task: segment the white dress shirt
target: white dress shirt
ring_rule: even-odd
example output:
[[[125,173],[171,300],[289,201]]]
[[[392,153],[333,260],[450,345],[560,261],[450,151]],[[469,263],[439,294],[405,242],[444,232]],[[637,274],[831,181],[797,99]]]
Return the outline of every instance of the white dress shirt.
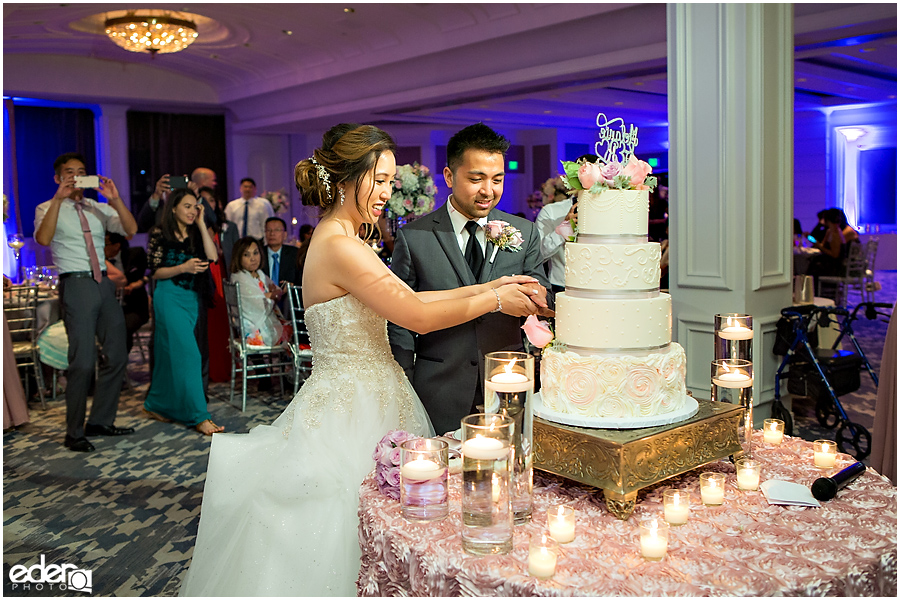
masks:
[[[567,240],[554,231],[565,219],[572,207],[574,201],[570,198],[546,205],[541,210],[536,218],[536,226],[541,239],[540,250],[541,256],[544,261],[549,260],[549,278],[550,284],[565,287],[565,256],[564,245]]]
[[[54,262],[60,274],[74,272],[91,272],[91,266],[81,222],[73,200],[68,198],[62,201],[59,211],[56,230],[50,244]],[[83,198],[84,213],[89,225],[97,259],[103,270],[105,262],[104,248],[106,231],[126,235],[117,212],[106,203],[101,203],[89,198]],[[49,200],[36,206],[34,229],[38,230],[52,202]]]
[[[241,198],[235,199],[227,204],[225,210],[226,219],[234,222],[237,226],[239,236],[243,233],[244,210],[245,204],[249,203],[247,231],[247,235],[259,239],[263,239],[265,234],[265,220],[275,216],[274,211],[271,205],[266,199],[259,197],[254,197],[247,200]]]
[[[471,220],[454,208],[449,199],[446,203],[456,237],[462,253],[465,255],[465,251],[470,235],[464,226]],[[484,227],[488,221],[487,217],[483,217],[475,221],[479,224],[479,228],[476,232],[476,238],[482,249],[482,253],[485,258],[486,263],[489,257],[485,254],[485,249],[487,241]]]

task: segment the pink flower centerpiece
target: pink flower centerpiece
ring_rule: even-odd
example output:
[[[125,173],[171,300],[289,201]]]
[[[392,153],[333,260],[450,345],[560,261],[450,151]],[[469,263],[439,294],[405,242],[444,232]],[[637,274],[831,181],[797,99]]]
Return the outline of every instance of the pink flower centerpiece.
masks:
[[[404,441],[417,438],[414,434],[399,429],[388,432],[377,444],[372,456],[375,463],[375,479],[379,491],[386,496],[399,501],[400,497],[400,446]]]
[[[599,157],[593,162],[583,159],[574,162],[570,161],[561,161],[565,172],[563,179],[571,190],[588,190],[592,193],[598,194],[607,189],[634,190],[653,190],[657,185],[657,179],[651,176],[652,168],[649,164],[638,159],[632,154],[624,164],[615,161],[606,163]]]

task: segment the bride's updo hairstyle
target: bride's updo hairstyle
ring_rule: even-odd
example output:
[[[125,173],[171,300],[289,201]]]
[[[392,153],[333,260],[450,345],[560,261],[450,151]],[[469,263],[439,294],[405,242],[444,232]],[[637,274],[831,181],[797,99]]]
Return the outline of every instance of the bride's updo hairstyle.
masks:
[[[362,180],[367,173],[372,170],[381,156],[386,151],[395,152],[396,145],[393,139],[385,132],[375,126],[344,123],[333,127],[323,135],[322,146],[315,150],[312,157],[299,161],[295,167],[295,181],[304,205],[318,207],[322,213],[327,213],[340,202],[337,184],[353,181],[355,184],[356,198],[359,199]],[[357,199],[357,210],[362,214],[359,204]],[[374,179],[372,185],[374,190]]]

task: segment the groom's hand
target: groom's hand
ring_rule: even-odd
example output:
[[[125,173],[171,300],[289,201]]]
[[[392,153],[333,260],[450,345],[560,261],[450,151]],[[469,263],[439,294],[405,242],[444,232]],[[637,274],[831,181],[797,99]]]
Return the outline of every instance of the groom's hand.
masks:
[[[507,284],[496,289],[501,299],[501,313],[517,317],[526,317],[533,314],[537,314],[540,307],[531,300],[532,296],[536,295],[535,291],[521,284]]]
[[[540,283],[536,282],[522,284],[522,286],[532,290],[536,293],[530,296],[532,301],[533,302],[540,307],[546,309],[549,307],[547,300],[547,290]]]

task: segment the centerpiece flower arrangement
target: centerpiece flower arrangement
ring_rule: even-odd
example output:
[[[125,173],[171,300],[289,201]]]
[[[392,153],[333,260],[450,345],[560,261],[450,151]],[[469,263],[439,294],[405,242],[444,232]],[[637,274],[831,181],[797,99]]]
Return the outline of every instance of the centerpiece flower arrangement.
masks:
[[[398,217],[420,216],[426,214],[434,209],[434,197],[437,191],[429,169],[425,165],[421,165],[417,163],[398,166],[392,195],[388,202],[388,206],[393,214]]]
[[[568,189],[577,190],[587,190],[593,193],[598,194],[607,189],[632,190],[653,190],[657,185],[657,178],[651,176],[652,168],[649,164],[638,159],[632,154],[625,164],[615,161],[605,162],[599,157],[593,163],[583,159],[576,161],[561,161],[565,172],[563,178]]]
[[[289,199],[284,188],[277,191],[265,192],[263,196],[271,205],[276,215],[286,212],[288,209],[289,203]]]
[[[405,441],[419,437],[406,431],[397,429],[387,433],[377,444],[372,456],[375,461],[375,478],[377,487],[381,493],[395,500],[400,500],[400,445]]]
[[[549,179],[541,186],[542,204],[547,205],[564,200],[569,196],[569,188],[561,175]]]

